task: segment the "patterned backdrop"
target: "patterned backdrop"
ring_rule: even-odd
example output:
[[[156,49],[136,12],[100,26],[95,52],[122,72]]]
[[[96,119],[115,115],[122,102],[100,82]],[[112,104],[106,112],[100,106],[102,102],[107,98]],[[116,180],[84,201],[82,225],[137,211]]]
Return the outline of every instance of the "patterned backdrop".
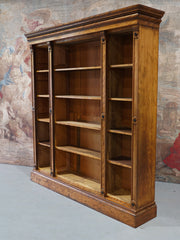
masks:
[[[104,12],[139,3],[166,11],[161,24],[160,31],[159,62],[158,106],[157,123],[157,165],[156,176],[158,180],[174,182],[180,183],[180,66],[180,29],[179,25],[180,21],[180,1],[176,0],[160,0],[162,1],[150,0],[139,1],[131,0],[124,1],[114,0],[47,0],[0,0],[0,87],[0,162],[33,166],[32,141],[32,126],[31,103],[31,87],[30,52],[28,44],[24,34],[28,32],[35,31],[48,27]]]

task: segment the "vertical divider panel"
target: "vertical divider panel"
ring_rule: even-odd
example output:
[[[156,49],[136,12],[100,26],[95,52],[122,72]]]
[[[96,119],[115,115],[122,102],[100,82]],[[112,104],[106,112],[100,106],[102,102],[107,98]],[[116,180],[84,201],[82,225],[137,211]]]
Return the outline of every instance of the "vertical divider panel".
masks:
[[[32,96],[32,115],[33,133],[33,146],[34,152],[33,150],[34,156],[34,165],[36,170],[38,170],[38,165],[37,150],[37,136],[36,127],[37,129],[36,122],[37,119],[36,114],[36,95],[35,91],[36,87],[35,74],[36,68],[34,58],[35,60],[35,53],[34,46],[31,45],[30,47],[31,53],[31,78]]]
[[[54,132],[54,127],[55,129],[54,122],[54,85],[53,68],[53,52],[54,46],[52,42],[48,42],[48,66],[49,70],[48,74],[49,92],[49,116],[50,120],[49,127],[50,145],[50,161],[51,175],[54,176],[56,175],[55,170],[55,149]]]
[[[101,32],[101,46],[100,51],[101,71],[101,77],[100,81],[101,91],[101,193],[104,194],[105,197],[107,192],[106,183],[106,171],[107,151],[107,141],[106,137],[107,131],[107,92],[106,73],[106,37],[105,32]]]
[[[133,98],[132,105],[132,146],[131,159],[132,163],[131,176],[132,174],[131,183],[132,187],[131,197],[131,203],[132,207],[136,208],[137,196],[137,190],[136,188],[138,183],[137,182],[137,123],[136,125],[138,118],[137,120],[138,114],[138,60],[139,62],[138,55],[139,50],[138,45],[138,31],[134,32],[133,33],[133,61],[132,88],[132,100]]]

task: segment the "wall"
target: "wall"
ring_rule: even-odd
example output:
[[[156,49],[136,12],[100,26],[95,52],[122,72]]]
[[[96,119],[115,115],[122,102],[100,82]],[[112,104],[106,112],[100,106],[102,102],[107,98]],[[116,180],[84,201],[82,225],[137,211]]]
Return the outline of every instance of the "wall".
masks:
[[[0,47],[0,142],[1,146],[0,151],[0,162],[27,165],[33,165],[32,148],[31,88],[30,69],[30,51],[24,33],[34,31],[96,14],[139,3],[163,10],[166,12],[161,24],[160,33],[159,62],[158,112],[157,127],[157,179],[164,181],[180,182],[180,149],[180,136],[178,137],[180,130],[180,70],[179,66],[180,60],[180,30],[179,26],[180,18],[180,1],[160,0],[162,1],[151,0],[137,1],[129,0],[125,1],[113,0],[43,0],[5,0],[7,1],[0,0],[0,30],[1,34]]]

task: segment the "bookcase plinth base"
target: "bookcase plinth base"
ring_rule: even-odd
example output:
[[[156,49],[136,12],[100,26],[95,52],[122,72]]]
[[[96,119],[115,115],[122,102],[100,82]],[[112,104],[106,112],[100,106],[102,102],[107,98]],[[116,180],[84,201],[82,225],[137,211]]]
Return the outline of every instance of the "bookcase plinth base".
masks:
[[[44,175],[37,170],[33,170],[31,174],[31,180],[39,184],[56,192],[74,200],[89,207],[98,211],[106,215],[131,226],[135,228],[152,219],[157,216],[156,215],[156,204],[154,203],[151,205],[136,212],[131,209],[129,209],[118,204],[112,202],[108,200],[104,197],[100,195],[97,195],[90,193],[69,185],[56,179],[56,178]]]

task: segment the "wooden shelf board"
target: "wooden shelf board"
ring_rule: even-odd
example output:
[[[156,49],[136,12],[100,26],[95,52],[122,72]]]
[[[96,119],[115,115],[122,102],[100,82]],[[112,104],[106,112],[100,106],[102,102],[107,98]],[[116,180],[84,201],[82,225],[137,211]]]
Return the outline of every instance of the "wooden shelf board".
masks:
[[[101,97],[99,96],[89,96],[85,95],[87,96],[79,95],[56,95],[55,98],[64,99],[75,99],[90,100],[101,100]]]
[[[37,97],[45,98],[49,98],[49,94],[38,94]]]
[[[119,101],[132,102],[132,98],[109,98],[109,100],[114,101]]]
[[[81,176],[77,175],[73,173],[61,173],[63,174],[58,174],[57,177],[61,180],[67,182],[68,184],[75,185],[75,186],[95,192],[100,192],[100,183],[98,183],[94,181]]]
[[[131,160],[108,160],[108,162],[114,165],[119,166],[126,167],[127,168],[131,168],[132,166]]]
[[[50,175],[51,171],[50,167],[42,167],[38,169],[40,170],[39,171],[45,174]]]
[[[38,142],[38,144],[43,146],[50,147],[50,142],[49,141],[45,141],[43,142]]]
[[[36,70],[37,73],[48,73],[50,71],[46,69],[47,70]]]
[[[56,146],[56,149],[67,152],[76,154],[84,156],[91,158],[100,160],[101,156],[100,152],[95,151],[87,149],[77,147],[71,146]]]
[[[133,67],[133,64],[114,64],[109,66],[111,67],[109,68],[129,68]]]
[[[108,197],[110,197],[112,199],[118,200],[129,203],[131,202],[131,194],[129,190],[122,189],[120,190],[112,193],[108,193],[107,196]]]
[[[119,134],[132,136],[132,131],[128,129],[111,129],[107,131],[110,133],[112,133]]]
[[[90,123],[85,122],[71,121],[56,121],[57,124],[65,125],[67,126],[71,126],[90,129],[96,130],[100,130],[101,129],[101,125],[100,124]]]
[[[72,71],[87,70],[92,70],[101,69],[101,66],[92,66],[90,67],[80,67],[66,68],[61,68],[55,69],[53,70],[57,72],[60,71]]]
[[[50,119],[48,118],[38,118],[37,121],[42,122],[49,123],[50,121]]]

